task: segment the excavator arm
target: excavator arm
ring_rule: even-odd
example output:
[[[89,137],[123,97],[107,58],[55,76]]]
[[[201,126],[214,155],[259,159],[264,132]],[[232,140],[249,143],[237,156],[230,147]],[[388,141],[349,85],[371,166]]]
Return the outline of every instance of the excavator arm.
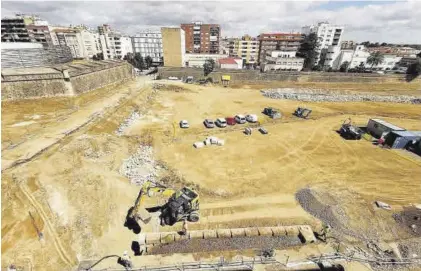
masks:
[[[150,213],[145,209],[144,204],[145,200],[145,196],[151,197],[155,194],[161,194],[168,198],[175,193],[175,189],[168,188],[161,186],[155,186],[150,182],[145,182],[145,183],[140,190],[134,205],[129,212],[129,218],[135,220],[136,222],[141,221],[145,224],[149,223],[152,217]]]

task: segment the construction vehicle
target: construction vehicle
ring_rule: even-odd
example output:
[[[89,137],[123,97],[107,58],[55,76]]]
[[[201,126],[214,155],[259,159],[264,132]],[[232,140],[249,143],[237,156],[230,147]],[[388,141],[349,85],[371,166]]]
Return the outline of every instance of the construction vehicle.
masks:
[[[272,118],[272,119],[276,119],[281,117],[281,113],[277,110],[271,107],[268,107],[264,108],[264,109],[262,113]]]
[[[221,80],[223,86],[226,87],[229,85],[231,77],[230,75],[222,75]]]
[[[310,109],[299,107],[298,107],[293,114],[294,115],[300,118],[302,118],[307,119],[310,114],[312,113],[312,110]]]
[[[141,227],[140,223],[147,224],[151,221],[152,217],[151,212],[160,212],[159,218],[161,226],[169,225],[173,225],[178,222],[184,221],[195,222],[199,221],[199,195],[194,189],[187,187],[177,190],[160,185],[158,185],[148,181],[144,184],[140,190],[134,205],[130,208],[126,218],[125,226],[131,229],[140,231]],[[150,208],[145,208],[145,195],[151,197],[155,194],[160,194],[168,199],[164,205]]]
[[[348,118],[348,119],[344,121],[341,127],[338,131],[338,132],[343,138],[353,140],[360,140],[362,136],[361,133],[361,131],[359,131],[359,128],[352,125],[352,121],[351,118]]]

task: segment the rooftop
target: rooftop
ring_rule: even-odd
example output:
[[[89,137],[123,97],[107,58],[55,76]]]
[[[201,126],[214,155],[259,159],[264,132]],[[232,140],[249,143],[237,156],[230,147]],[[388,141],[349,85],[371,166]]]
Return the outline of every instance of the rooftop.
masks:
[[[380,119],[370,119],[385,126],[392,129],[392,130],[399,131],[405,131],[406,129],[396,126],[390,123]]]
[[[242,59],[240,58],[223,58],[218,60],[220,64],[236,64],[238,63],[234,60],[237,59]]]

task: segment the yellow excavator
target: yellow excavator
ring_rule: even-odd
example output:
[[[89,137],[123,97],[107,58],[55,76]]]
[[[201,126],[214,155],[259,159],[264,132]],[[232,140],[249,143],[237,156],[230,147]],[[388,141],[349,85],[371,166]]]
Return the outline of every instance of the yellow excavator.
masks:
[[[161,226],[170,225],[170,226],[182,221],[197,222],[200,216],[199,211],[199,195],[193,188],[185,187],[179,190],[177,190],[150,182],[145,182],[145,183],[140,190],[134,205],[130,208],[126,218],[125,226],[136,232],[141,230],[140,223],[148,224],[152,217],[151,212],[160,212],[159,218]],[[150,197],[154,196],[156,193],[168,198],[167,202],[163,205],[150,208],[145,208],[145,197],[146,195]]]

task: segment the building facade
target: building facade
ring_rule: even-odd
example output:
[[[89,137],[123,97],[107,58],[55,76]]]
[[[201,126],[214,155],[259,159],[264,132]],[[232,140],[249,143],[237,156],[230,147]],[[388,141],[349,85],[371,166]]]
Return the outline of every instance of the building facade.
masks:
[[[54,45],[65,46],[69,47],[73,58],[78,59],[85,58],[84,50],[84,46],[81,35],[80,30],[70,27],[62,27],[50,26],[51,35],[52,39]]]
[[[302,71],[304,63],[304,58],[300,58],[296,57],[296,51],[292,49],[289,50],[275,51],[266,54],[264,63],[261,66],[261,71],[265,72],[268,71]]]
[[[357,43],[353,41],[341,41],[340,45],[341,49],[353,49],[354,47],[355,45],[356,47]]]
[[[238,57],[231,57],[227,58],[224,58],[218,59],[218,64],[219,68],[224,69],[242,69],[243,63],[243,59]]]
[[[265,33],[258,36],[258,63],[260,64],[264,63],[267,54],[271,54],[272,51],[281,51],[285,50],[292,51],[296,51],[300,48],[300,44],[303,39],[302,35],[298,33]]]
[[[106,24],[98,27],[98,29],[100,44],[104,59],[123,59],[127,53],[132,53],[133,49],[131,41],[131,38],[124,36],[120,33],[116,31],[111,30],[110,26]]]
[[[257,38],[252,37],[248,35],[244,35],[246,36],[241,37],[241,39],[237,39],[233,40],[232,52],[229,52],[231,56],[236,57],[241,57],[246,65],[250,65],[254,64],[258,62],[259,46],[259,42]]]
[[[204,24],[201,22],[196,22],[188,24],[181,24],[181,28],[185,31],[185,35],[186,53],[195,53],[218,54],[219,52],[220,32],[220,26],[217,24]]]
[[[326,67],[330,66],[324,63],[327,56],[329,46],[335,47],[339,47],[339,49],[331,49],[331,51],[340,52],[341,43],[342,35],[343,37],[344,27],[342,26],[334,25],[327,22],[320,22],[316,25],[304,26],[302,29],[302,34],[307,35],[314,33],[317,35],[320,46],[317,50],[317,54],[316,63],[317,63]]]
[[[161,30],[162,38],[163,54],[164,66],[173,67],[184,67],[185,65],[186,49],[185,38],[185,34],[184,29],[178,28],[163,27]]]
[[[208,59],[213,59],[215,63],[216,67],[218,64],[219,59],[223,59],[228,57],[228,55],[212,54],[185,54],[185,66],[188,67],[203,68],[203,66]]]
[[[133,53],[140,53],[142,57],[150,56],[155,64],[159,65],[163,63],[163,52],[162,39],[162,35],[160,30],[145,30],[140,32],[131,38],[132,42],[133,49]]]
[[[1,19],[1,36],[2,34],[1,42],[30,42],[41,43],[44,47],[53,46],[51,35],[48,26],[48,22],[41,19],[37,16],[31,16],[20,14],[15,15],[15,17]]]

